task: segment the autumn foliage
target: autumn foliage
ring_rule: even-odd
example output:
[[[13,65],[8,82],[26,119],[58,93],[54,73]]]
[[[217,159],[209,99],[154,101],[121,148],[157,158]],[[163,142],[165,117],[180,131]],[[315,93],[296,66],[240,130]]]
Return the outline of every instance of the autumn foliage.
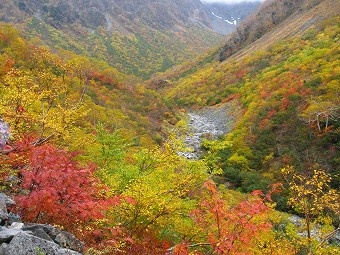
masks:
[[[206,239],[207,243],[190,244],[185,242],[175,247],[176,254],[190,254],[188,247],[208,247],[212,250],[212,254],[224,255],[225,254],[253,254],[253,250],[257,245],[257,241],[260,237],[261,233],[270,231],[272,226],[267,217],[267,212],[271,209],[266,205],[266,201],[271,201],[271,195],[281,191],[281,184],[277,184],[273,185],[270,191],[266,195],[261,191],[254,191],[249,199],[246,199],[233,206],[226,201],[218,190],[215,183],[211,181],[206,181],[204,185],[206,193],[201,203],[200,207],[192,212],[191,216],[198,225],[202,227],[202,233],[206,233]],[[195,254],[202,254],[198,251],[195,251]]]
[[[72,153],[59,149],[54,146],[49,144],[45,144],[41,146],[34,146],[34,139],[27,138],[15,145],[15,151],[9,155],[8,162],[13,166],[19,169],[19,173],[21,177],[20,191],[16,197],[19,213],[23,216],[25,221],[31,222],[50,223],[62,226],[70,230],[74,230],[96,220],[103,219],[106,211],[110,207],[119,204],[119,197],[107,197],[106,192],[106,188],[93,175],[95,168],[93,165],[89,165],[81,166],[75,159],[76,153]]]
[[[210,53],[160,76],[156,75],[149,85],[142,84],[134,77],[121,74],[113,66],[65,50],[61,56],[52,53],[46,48],[31,46],[11,27],[0,24],[0,190],[14,197],[17,203],[17,211],[25,221],[57,225],[72,232],[86,243],[88,254],[179,255],[309,254],[339,254],[339,248],[330,240],[337,231],[339,210],[339,154],[338,150],[339,116],[339,18],[333,18],[329,24],[276,44],[265,52],[257,52],[242,59],[217,63],[213,60],[214,53]],[[178,151],[186,151],[183,141],[178,140],[185,121],[178,121],[189,109],[185,107],[199,108],[226,103],[232,113],[231,131],[226,137],[202,143],[202,159],[189,160],[179,155]],[[151,63],[142,69],[132,61],[140,55],[128,55],[131,61],[122,69],[150,76],[150,70],[163,70],[167,65],[165,56],[157,52],[158,63],[152,63],[145,52],[140,63]],[[283,211],[296,213],[304,217],[300,226],[295,226]],[[286,178],[287,182],[286,190],[271,201],[272,195],[281,189],[280,185],[269,186]],[[136,48],[140,44],[131,38],[111,46],[118,50],[124,43],[131,42],[130,49]],[[324,229],[319,233],[311,230],[321,225]],[[175,115],[182,106],[182,116]],[[128,58],[124,49],[122,59]],[[277,171],[288,164],[293,166]],[[318,167],[309,168],[317,161]]]

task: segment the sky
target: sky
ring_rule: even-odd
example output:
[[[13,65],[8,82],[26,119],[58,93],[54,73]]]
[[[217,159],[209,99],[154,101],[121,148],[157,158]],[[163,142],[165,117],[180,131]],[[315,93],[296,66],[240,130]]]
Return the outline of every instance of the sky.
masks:
[[[203,2],[207,2],[211,3],[212,2],[217,3],[215,2],[224,3],[232,3],[247,2],[252,2],[261,1],[265,1],[263,0],[200,0]]]

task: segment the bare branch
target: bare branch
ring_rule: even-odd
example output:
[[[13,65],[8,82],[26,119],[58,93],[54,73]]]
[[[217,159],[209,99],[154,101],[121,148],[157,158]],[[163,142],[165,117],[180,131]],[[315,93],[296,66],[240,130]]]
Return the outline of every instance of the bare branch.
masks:
[[[324,243],[334,236],[337,232],[340,232],[340,225],[339,227],[327,235],[317,247],[317,248],[321,247]]]
[[[204,246],[209,246],[212,244],[208,243],[195,243],[197,244],[192,244],[188,245],[188,247],[193,248],[193,247]],[[175,248],[176,247],[172,247],[168,249],[169,252],[173,252]]]
[[[44,138],[40,138],[37,140],[33,142],[32,141],[32,145],[37,146],[39,146],[45,143],[49,140],[54,137],[55,134],[53,134],[49,135],[50,136]]]

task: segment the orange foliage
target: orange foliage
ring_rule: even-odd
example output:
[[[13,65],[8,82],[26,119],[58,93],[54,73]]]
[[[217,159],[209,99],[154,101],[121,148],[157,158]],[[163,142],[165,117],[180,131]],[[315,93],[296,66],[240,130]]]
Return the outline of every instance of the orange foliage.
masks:
[[[253,254],[251,249],[255,246],[255,241],[259,233],[269,231],[272,225],[266,219],[266,214],[269,209],[264,201],[271,201],[271,195],[281,191],[282,185],[278,184],[273,185],[270,191],[266,195],[261,191],[254,191],[251,199],[242,201],[235,206],[230,208],[221,196],[213,182],[207,181],[203,186],[208,190],[207,194],[201,203],[200,209],[194,210],[191,216],[207,233],[207,240],[213,250],[213,254]],[[185,249],[185,243],[175,247],[184,254],[188,254],[187,250],[190,245]]]

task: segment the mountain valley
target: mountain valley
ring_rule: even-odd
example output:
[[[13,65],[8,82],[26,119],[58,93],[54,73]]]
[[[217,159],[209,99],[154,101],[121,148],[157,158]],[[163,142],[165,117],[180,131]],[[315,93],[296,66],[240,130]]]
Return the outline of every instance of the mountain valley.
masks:
[[[74,0],[66,1],[15,0],[0,2],[0,190],[7,198],[0,200],[1,233],[12,233],[1,241],[0,254],[8,254],[19,238],[32,239],[30,226],[35,226],[41,233],[34,233],[38,254],[46,252],[41,244],[53,237],[53,247],[57,244],[84,254],[131,255],[273,254],[328,255],[340,253],[339,193],[340,189],[339,162],[340,74],[340,3],[336,0],[266,0],[261,2],[178,0]],[[56,227],[74,234],[80,247],[61,245],[49,230]],[[23,255],[30,254],[27,247],[22,247]],[[14,218],[25,221],[18,225]]]

